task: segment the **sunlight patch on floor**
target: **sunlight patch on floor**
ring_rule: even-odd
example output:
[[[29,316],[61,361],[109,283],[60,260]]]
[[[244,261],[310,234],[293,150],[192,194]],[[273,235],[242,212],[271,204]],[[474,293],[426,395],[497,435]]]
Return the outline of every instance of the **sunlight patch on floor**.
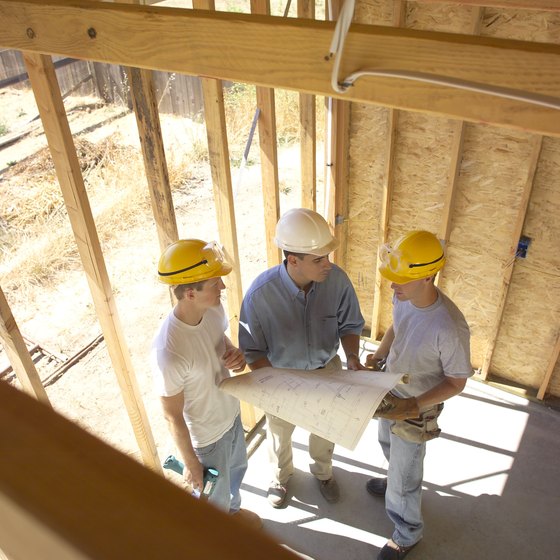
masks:
[[[381,536],[371,532],[366,531],[341,523],[332,520],[327,518],[322,518],[306,523],[301,523],[300,526],[309,529],[319,532],[350,538],[369,544],[379,548],[383,547],[387,541],[387,537]]]

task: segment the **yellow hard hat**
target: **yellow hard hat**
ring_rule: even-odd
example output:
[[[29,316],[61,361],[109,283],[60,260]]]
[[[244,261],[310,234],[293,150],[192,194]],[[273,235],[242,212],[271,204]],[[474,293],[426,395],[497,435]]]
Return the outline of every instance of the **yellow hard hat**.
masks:
[[[188,284],[226,275],[230,273],[232,268],[225,260],[223,252],[215,242],[208,243],[198,239],[188,239],[186,240],[179,240],[169,245],[160,256],[158,267],[158,277],[160,282],[171,285]]]
[[[411,231],[398,239],[393,245],[385,244],[379,249],[379,257],[382,264],[379,268],[380,273],[389,280],[398,284],[403,284],[435,275],[445,264],[445,253],[442,245],[435,235],[426,231]]]
[[[323,256],[327,255],[336,249],[338,242],[333,236],[326,220],[318,213],[308,209],[302,208],[296,208],[288,211],[281,217],[277,224],[276,228],[275,243],[279,248],[293,253],[308,254]]]

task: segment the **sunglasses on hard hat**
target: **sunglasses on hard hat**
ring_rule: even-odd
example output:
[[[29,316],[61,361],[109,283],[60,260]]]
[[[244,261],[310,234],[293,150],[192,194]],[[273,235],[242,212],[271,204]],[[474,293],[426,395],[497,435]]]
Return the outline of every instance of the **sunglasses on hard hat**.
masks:
[[[391,270],[392,272],[397,273],[402,271],[408,269],[431,265],[436,263],[443,259],[444,256],[442,252],[442,255],[433,261],[422,263],[411,263],[403,256],[401,252],[392,248],[390,244],[386,243],[379,248],[379,258],[382,264]]]

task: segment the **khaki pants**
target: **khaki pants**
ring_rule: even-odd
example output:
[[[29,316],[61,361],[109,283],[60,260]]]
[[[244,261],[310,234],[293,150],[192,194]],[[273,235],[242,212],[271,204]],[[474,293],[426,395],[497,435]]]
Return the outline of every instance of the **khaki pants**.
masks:
[[[269,459],[273,472],[272,481],[285,485],[294,472],[293,462],[292,443],[291,437],[296,426],[290,423],[270,414],[266,414],[267,424],[267,443]],[[311,473],[319,480],[329,480],[332,476],[332,458],[335,444],[314,434],[309,434],[309,453],[314,462],[310,466]],[[341,358],[337,355],[322,369],[326,370],[342,368]],[[312,370],[308,374],[313,375]]]

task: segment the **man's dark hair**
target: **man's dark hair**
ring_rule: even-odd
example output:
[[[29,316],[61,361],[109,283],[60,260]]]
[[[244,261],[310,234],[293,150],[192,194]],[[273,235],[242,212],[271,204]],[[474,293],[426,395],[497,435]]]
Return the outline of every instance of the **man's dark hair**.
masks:
[[[298,253],[285,250],[283,250],[284,255],[286,259],[291,255],[294,256],[300,260],[303,260],[306,255],[305,253]]]

